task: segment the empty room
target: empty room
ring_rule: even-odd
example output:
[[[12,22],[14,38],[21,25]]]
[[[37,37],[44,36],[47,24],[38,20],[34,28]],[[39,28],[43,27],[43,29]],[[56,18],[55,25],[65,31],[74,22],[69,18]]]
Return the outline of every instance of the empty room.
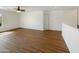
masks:
[[[0,53],[74,53],[79,52],[79,42],[78,44],[79,38],[79,16],[78,18],[79,14],[79,7],[77,6],[0,6]]]

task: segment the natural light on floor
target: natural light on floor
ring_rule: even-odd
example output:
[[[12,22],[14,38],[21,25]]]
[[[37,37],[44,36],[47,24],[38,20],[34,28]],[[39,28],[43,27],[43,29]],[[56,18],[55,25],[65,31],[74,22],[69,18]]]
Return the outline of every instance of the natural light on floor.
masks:
[[[0,33],[0,36],[3,36],[8,35],[14,33],[10,31],[11,32],[4,32]]]

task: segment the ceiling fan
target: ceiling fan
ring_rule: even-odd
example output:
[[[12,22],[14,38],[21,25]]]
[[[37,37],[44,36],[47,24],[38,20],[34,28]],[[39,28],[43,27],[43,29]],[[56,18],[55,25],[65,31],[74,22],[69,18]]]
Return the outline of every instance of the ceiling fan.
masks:
[[[25,9],[21,9],[21,7],[19,6],[15,9],[19,12],[25,12]]]

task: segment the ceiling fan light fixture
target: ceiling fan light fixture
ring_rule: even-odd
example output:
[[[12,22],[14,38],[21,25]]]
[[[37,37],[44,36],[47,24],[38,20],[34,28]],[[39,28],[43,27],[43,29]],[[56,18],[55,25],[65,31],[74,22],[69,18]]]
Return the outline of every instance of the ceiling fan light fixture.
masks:
[[[18,6],[16,10],[18,11],[16,12],[25,12],[25,10],[23,8],[22,10],[20,6]]]

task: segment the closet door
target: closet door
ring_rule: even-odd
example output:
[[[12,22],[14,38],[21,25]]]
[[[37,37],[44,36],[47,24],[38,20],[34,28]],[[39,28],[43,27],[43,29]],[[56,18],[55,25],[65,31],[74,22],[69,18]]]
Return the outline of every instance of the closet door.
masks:
[[[62,25],[63,23],[66,24],[70,25],[76,28],[77,26],[77,10],[75,9],[76,10],[72,9],[74,10],[61,10],[51,11],[50,16],[49,24],[49,28],[50,30],[54,30],[61,31],[62,29]]]

